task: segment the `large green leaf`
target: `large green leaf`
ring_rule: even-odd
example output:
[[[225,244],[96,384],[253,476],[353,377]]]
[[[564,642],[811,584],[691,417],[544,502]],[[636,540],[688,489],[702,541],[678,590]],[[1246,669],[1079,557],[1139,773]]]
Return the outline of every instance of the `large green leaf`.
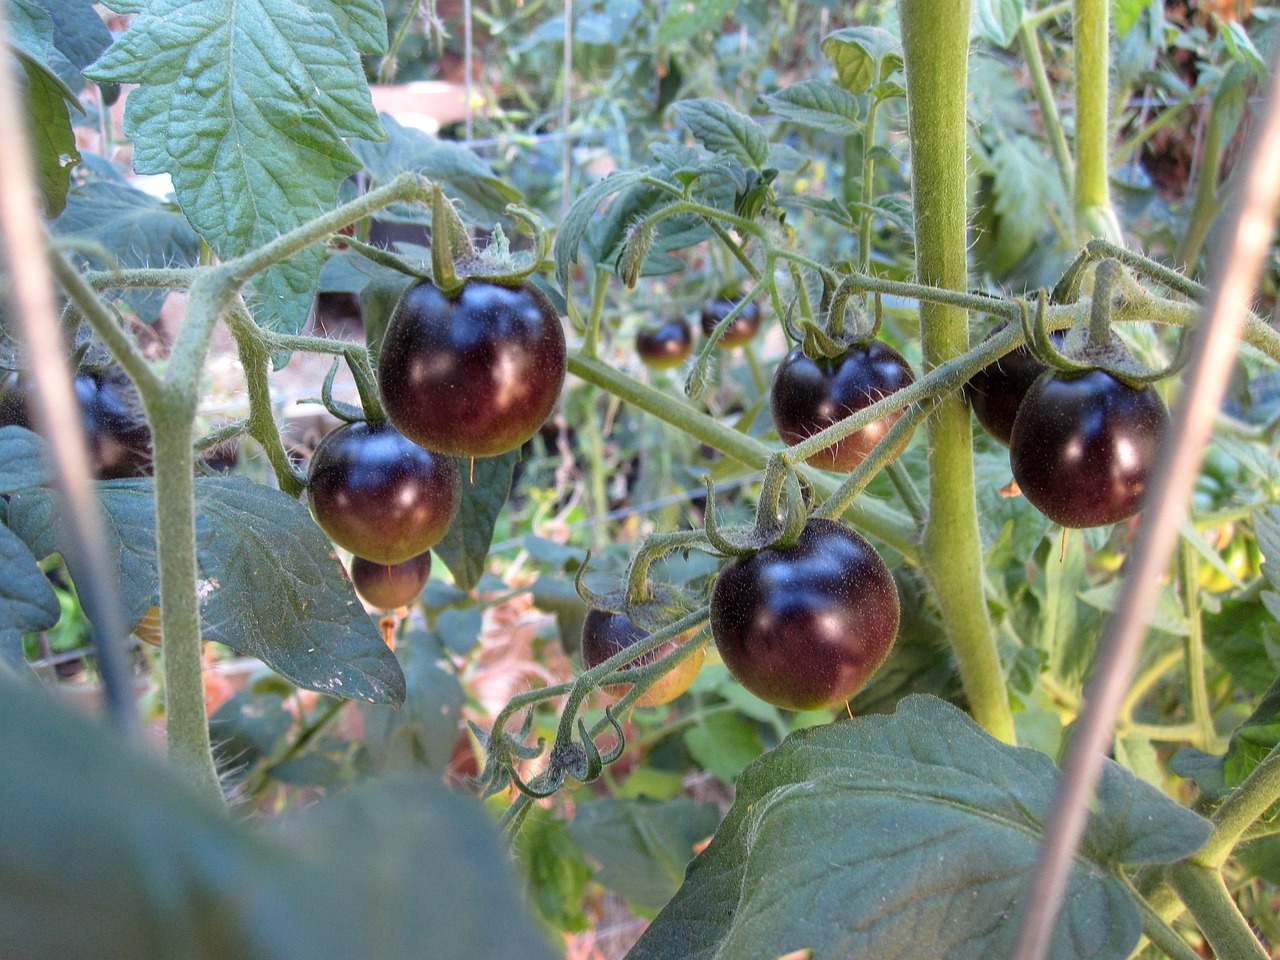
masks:
[[[276,489],[238,477],[215,477],[198,480],[197,545],[201,579],[199,589],[204,636],[262,659],[278,673],[302,687],[343,697],[381,703],[401,703],[405,696],[405,678],[398,663],[359,602],[329,542],[301,503]]]
[[[112,258],[111,262],[84,249],[77,252],[82,261],[98,269],[193,266],[199,261],[200,239],[184,216],[173,206],[131,186],[122,179],[95,179],[76,187],[68,194],[66,209],[50,227],[55,236],[98,244]],[[165,291],[132,290],[123,292],[123,298],[143,322],[154,323],[164,302]]]
[[[7,682],[0,691],[0,844],[0,928],[5,932],[3,953],[26,960],[177,958],[184,960],[415,960],[425,956],[437,960],[549,960],[556,955],[522,910],[502,849],[483,810],[473,800],[447,791],[435,775],[401,776],[368,782],[264,826],[233,821],[154,757],[122,746],[103,725],[54,701],[43,690]]]
[[[735,803],[708,848],[693,861],[680,890],[629,954],[631,960],[680,956],[688,960],[776,957],[810,948],[818,958],[892,955],[899,960],[1010,956],[1020,912],[1061,773],[1044,754],[999,743],[956,708],[929,696],[903,700],[895,714],[839,722],[798,732],[745,771],[738,783]],[[1057,960],[1128,957],[1142,929],[1137,909],[1115,865],[1170,861],[1188,855],[1209,835],[1210,824],[1108,760],[1081,850],[1073,862],[1066,899],[1048,954]]]
[[[252,249],[334,206],[340,182],[361,166],[342,138],[382,139],[384,135],[371,102],[358,53],[377,53],[384,41],[383,13],[377,0],[205,0],[149,0],[125,33],[85,74],[96,80],[141,84],[128,97],[124,126],[134,145],[134,168],[140,173],[170,173],[180,203],[189,220],[222,258]],[[256,317],[267,327],[297,332],[311,307],[323,253],[314,246],[261,275],[257,284]]]
[[[520,458],[519,448],[495,457],[459,460],[459,469],[463,478],[461,503],[458,512],[444,537],[433,549],[449,568],[459,588],[470,590],[479,582],[492,540],[495,524],[510,492],[514,467]]]
[[[61,80],[74,90],[78,90],[85,84],[81,70],[100,56],[112,42],[112,35],[91,0],[38,0],[53,23],[53,44],[63,59],[61,63],[52,63]]]

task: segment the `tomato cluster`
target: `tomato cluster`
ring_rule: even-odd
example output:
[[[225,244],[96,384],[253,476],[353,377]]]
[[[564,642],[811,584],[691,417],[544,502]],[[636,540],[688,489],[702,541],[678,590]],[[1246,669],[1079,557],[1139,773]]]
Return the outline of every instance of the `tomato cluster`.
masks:
[[[83,428],[89,448],[91,466],[96,478],[105,480],[147,476],[153,472],[151,434],[137,397],[126,375],[118,368],[110,367],[100,372],[80,371],[74,376],[73,387],[80,410]],[[33,429],[27,397],[19,377],[11,372],[0,383],[0,426],[12,425]]]

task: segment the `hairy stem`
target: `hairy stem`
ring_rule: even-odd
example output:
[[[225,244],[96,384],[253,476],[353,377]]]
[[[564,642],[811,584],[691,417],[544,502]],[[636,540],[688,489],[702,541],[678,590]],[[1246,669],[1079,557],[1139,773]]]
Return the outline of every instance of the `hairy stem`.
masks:
[[[1053,92],[1040,50],[1037,31],[1028,19],[1024,18],[1018,29],[1018,41],[1028,68],[1034,92],[1041,111],[1042,122],[1046,131],[1064,189],[1068,193],[1072,192],[1075,175],[1075,171],[1064,129]]]
[[[1074,205],[1077,238],[1082,242],[1094,237],[1102,237],[1116,243],[1121,242],[1121,232],[1109,193],[1109,8],[1110,0],[1075,0],[1073,23],[1076,72],[1076,165],[1074,191]]]
[[[1269,956],[1252,932],[1230,895],[1219,873],[1204,866],[1182,863],[1169,868],[1169,880],[1180,896],[1218,957],[1234,960],[1268,960]]]
[[[918,277],[923,284],[958,291],[967,289],[966,226],[966,85],[970,5],[968,0],[904,0],[900,7],[907,85]],[[976,720],[991,734],[1011,743],[1015,738],[1013,721],[983,587],[983,561],[977,521],[971,418],[967,405],[958,392],[943,397],[929,421],[930,513],[924,530],[922,565],[933,589],[958,660],[963,686]],[[966,312],[955,307],[921,303],[921,324],[924,364],[928,371],[968,351],[968,328]]]

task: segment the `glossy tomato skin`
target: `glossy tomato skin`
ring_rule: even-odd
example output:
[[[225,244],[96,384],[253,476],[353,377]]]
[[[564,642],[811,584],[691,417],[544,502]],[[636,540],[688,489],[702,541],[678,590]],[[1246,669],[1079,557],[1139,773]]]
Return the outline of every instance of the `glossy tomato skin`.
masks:
[[[461,478],[457,462],[452,457],[430,452],[404,437],[387,421],[372,423],[363,421],[344,425],[327,434],[315,451],[309,464],[308,489],[311,508],[318,524],[335,543],[354,554],[382,565],[400,564],[427,551],[444,535],[457,511],[461,493]]]
[[[887,566],[866,539],[836,521],[810,518],[796,543],[787,548],[767,548],[753,555],[731,561],[722,570],[712,590],[710,619],[714,640],[728,669],[748,691],[777,706],[795,710],[827,708],[850,699],[888,656],[896,636],[900,613],[898,592]]]
[[[1138,513],[1156,457],[1158,442],[1170,419],[1164,403],[1152,387],[1132,388],[1104,371],[1095,369],[1077,377],[1049,371],[1038,377],[1025,396],[1014,423],[1010,446],[1010,461],[1014,476],[1023,494],[1040,512],[1062,526],[1075,528],[1115,524]]]
[[[637,333],[635,343],[637,353],[646,366],[657,369],[665,369],[679,366],[689,355],[692,349],[693,341],[692,333],[689,323],[682,317],[675,317],[655,326],[642,329]]]
[[[350,566],[350,575],[357,594],[371,606],[391,611],[406,606],[418,597],[429,578],[432,561],[430,552],[425,552],[402,563],[390,565],[379,564],[361,557],[353,556]]]
[[[758,304],[754,300],[745,306],[735,319],[726,329],[717,343],[717,348],[726,349],[743,345],[751,341],[759,330],[761,321],[761,313]],[[705,336],[710,337],[718,325],[738,303],[736,299],[713,298],[705,301],[702,307],[700,319],[701,327]]]
[[[487,457],[504,453],[521,445],[539,429],[555,407],[566,373],[566,344],[558,313],[544,294],[532,285],[512,287],[471,279],[451,298],[429,281],[409,287],[393,312],[383,340],[378,373],[383,405],[393,425],[414,442],[431,450],[463,457]]]
[[[1025,344],[977,372],[965,385],[965,394],[979,422],[989,435],[1005,446],[1009,445],[1015,418],[1019,407],[1028,390],[1038,377],[1048,369]],[[1065,336],[1065,330],[1049,334],[1055,346],[1060,347]]]
[[[651,635],[648,631],[637,626],[625,615],[592,609],[588,611],[582,630],[582,658],[587,668],[594,667]],[[691,655],[657,681],[635,702],[637,706],[657,706],[670,702],[687,690],[697,675],[705,658],[705,648]],[[673,638],[646,654],[636,657],[627,667],[641,667],[655,662],[674,650],[683,638]],[[625,693],[627,685],[619,684],[611,691],[620,696]]]
[[[792,349],[780,363],[775,373],[771,393],[771,410],[779,436],[789,445],[799,442],[913,382],[914,376],[908,363],[897,351],[880,341],[874,340],[855,346],[837,358],[812,360],[798,347]],[[830,470],[848,472],[860,464],[901,415],[899,411],[879,419],[808,459],[809,464]]]

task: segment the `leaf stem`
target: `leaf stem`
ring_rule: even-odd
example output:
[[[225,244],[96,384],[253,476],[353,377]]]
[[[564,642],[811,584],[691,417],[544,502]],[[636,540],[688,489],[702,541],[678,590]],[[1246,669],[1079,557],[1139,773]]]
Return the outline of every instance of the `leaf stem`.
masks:
[[[1200,849],[1190,858],[1193,863],[1212,869],[1220,869],[1245,832],[1280,798],[1280,746],[1276,746],[1214,812],[1212,819],[1215,825],[1213,832]]]
[[[1030,76],[1034,93],[1040,106],[1041,116],[1064,189],[1068,194],[1072,191],[1075,177],[1074,165],[1054,95],[1040,50],[1037,29],[1028,17],[1024,17],[1019,27],[1017,36]]]
[[[1184,647],[1186,655],[1186,673],[1192,718],[1200,730],[1200,737],[1207,750],[1213,750],[1217,735],[1207,689],[1203,627],[1199,599],[1199,554],[1183,537],[1180,541],[1181,583],[1188,633]]]
[[[1234,960],[1269,960],[1269,956],[1257,939],[1237,907],[1218,872],[1205,866],[1191,863],[1179,863],[1168,869],[1169,880],[1187,907],[1217,956]]]

